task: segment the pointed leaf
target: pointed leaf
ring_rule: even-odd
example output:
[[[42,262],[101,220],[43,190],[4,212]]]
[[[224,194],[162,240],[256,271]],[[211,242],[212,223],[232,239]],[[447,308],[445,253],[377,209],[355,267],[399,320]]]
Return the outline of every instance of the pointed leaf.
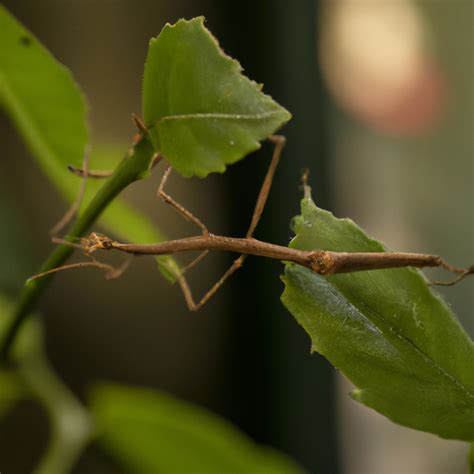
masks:
[[[286,287],[281,300],[311,337],[313,349],[326,357],[358,387],[352,394],[355,399],[403,425],[437,434],[442,437],[466,440],[474,440],[474,345],[446,304],[427,284],[419,271],[409,268],[368,271],[322,277],[302,267],[287,265],[284,279]],[[302,215],[296,218],[294,224],[296,235],[290,246],[301,249],[318,249],[354,252],[378,252],[387,250],[382,244],[370,238],[350,220],[336,218],[330,213],[317,208],[309,197],[302,200]]]
[[[243,76],[240,64],[223,53],[217,41],[204,26],[204,17],[198,17],[189,21],[180,20],[174,25],[166,25],[157,38],[151,40],[145,66],[142,104],[145,123],[149,127],[152,138],[159,152],[184,176],[196,175],[202,177],[212,172],[224,172],[227,164],[234,163],[261,146],[259,142],[269,136],[292,117],[285,109],[261,92],[261,86]]]
[[[56,61],[34,36],[15,19],[4,7],[0,5],[0,103],[4,106],[35,156],[40,160],[44,170],[53,182],[62,173],[67,173],[66,165],[70,163],[76,166],[81,166],[85,146],[88,140],[88,132],[86,124],[86,107],[83,95],[67,69]]]
[[[163,393],[151,390],[106,384],[95,387],[92,393],[92,409],[97,422],[99,441],[104,447],[134,473],[194,473],[219,474],[224,473],[295,474],[302,471],[290,460],[273,450],[258,446],[223,420],[195,406],[185,403]]]

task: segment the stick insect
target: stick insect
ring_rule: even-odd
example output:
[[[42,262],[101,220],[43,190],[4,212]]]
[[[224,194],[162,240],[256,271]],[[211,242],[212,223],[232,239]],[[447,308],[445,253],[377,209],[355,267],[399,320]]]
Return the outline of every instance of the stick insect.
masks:
[[[427,267],[441,267],[458,275],[455,279],[445,282],[435,281],[431,284],[450,286],[458,282],[468,275],[474,273],[474,266],[464,269],[451,265],[439,256],[430,254],[395,252],[335,252],[316,249],[309,251],[299,250],[257,240],[253,236],[263,212],[286,139],[281,134],[268,137],[274,148],[271,160],[256,201],[251,221],[245,237],[239,238],[211,234],[205,224],[165,191],[165,186],[172,171],[170,164],[166,166],[156,195],[185,219],[195,224],[201,230],[201,235],[149,245],[122,243],[118,242],[102,234],[94,232],[80,239],[80,243],[73,243],[64,239],[53,237],[53,242],[75,246],[81,250],[92,260],[62,266],[33,276],[30,281],[51,273],[68,269],[88,266],[100,268],[106,272],[106,278],[116,278],[121,275],[130,262],[128,258],[119,269],[98,261],[90,255],[99,250],[116,250],[132,255],[165,255],[193,251],[202,251],[199,255],[180,271],[176,277],[189,310],[195,312],[208,302],[230,276],[234,274],[243,264],[248,255],[262,256],[296,263],[322,275],[412,266],[420,268]],[[185,274],[199,263],[211,250],[229,251],[240,254],[219,280],[196,303]],[[83,179],[78,199],[55,228],[55,233],[68,222],[77,210],[88,178],[103,178],[109,176],[109,172],[88,171],[88,158],[86,153],[82,169],[69,167],[70,171]],[[147,129],[141,120],[135,114],[133,118],[141,136],[147,133]],[[307,184],[307,173],[302,178],[305,195],[309,197],[309,188]],[[162,158],[158,153],[153,159],[152,166],[160,162]]]

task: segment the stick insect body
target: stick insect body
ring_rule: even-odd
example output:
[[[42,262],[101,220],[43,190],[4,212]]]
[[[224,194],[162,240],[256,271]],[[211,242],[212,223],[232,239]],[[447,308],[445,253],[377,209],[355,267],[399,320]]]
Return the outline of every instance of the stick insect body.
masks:
[[[182,217],[196,225],[201,231],[202,235],[148,245],[120,243],[102,234],[94,232],[81,239],[80,244],[75,244],[63,239],[53,238],[56,243],[66,243],[82,249],[92,260],[65,265],[34,276],[30,280],[36,279],[50,273],[72,268],[88,266],[98,267],[105,271],[107,278],[115,278],[121,275],[130,262],[128,259],[119,269],[97,261],[90,255],[98,250],[115,250],[134,255],[163,255],[194,251],[201,251],[200,255],[184,268],[176,277],[189,309],[195,311],[204,305],[233,273],[241,266],[248,255],[262,256],[292,262],[305,267],[321,275],[412,266],[417,267],[441,267],[459,275],[454,280],[447,282],[432,282],[441,285],[452,285],[474,271],[474,266],[464,269],[453,266],[437,255],[414,253],[390,252],[357,253],[327,251],[316,249],[309,251],[300,250],[256,240],[253,236],[265,206],[277,166],[286,140],[283,136],[275,135],[268,138],[274,145],[272,159],[258,196],[249,228],[244,238],[229,237],[212,234],[200,220],[165,192],[164,188],[172,170],[171,166],[166,167],[157,193],[159,197],[174,208]],[[217,250],[241,253],[231,266],[207,293],[196,303],[184,274],[202,260],[210,250]],[[88,163],[85,157],[83,169],[70,169],[77,175],[81,176],[84,181],[89,177],[98,178],[107,176],[106,172],[88,172]],[[146,127],[137,116],[132,116],[140,134],[147,133]],[[305,175],[303,181],[305,193],[310,194]],[[153,160],[152,167],[162,159],[158,153]],[[62,218],[61,225],[65,224]]]

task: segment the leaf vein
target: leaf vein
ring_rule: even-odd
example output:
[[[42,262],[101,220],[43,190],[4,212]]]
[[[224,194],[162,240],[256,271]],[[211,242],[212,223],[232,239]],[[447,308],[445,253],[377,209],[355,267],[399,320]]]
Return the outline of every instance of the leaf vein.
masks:
[[[277,111],[268,111],[270,112],[265,112],[253,114],[238,114],[216,113],[201,113],[181,114],[166,116],[159,119],[157,123],[174,120],[208,120],[212,119],[233,120],[259,120],[269,118],[280,113]]]
[[[468,398],[474,399],[474,394],[469,391],[457,378],[446,370],[421,349],[408,337],[400,333],[397,329],[387,322],[387,321],[382,315],[366,305],[363,301],[357,299],[357,302],[361,308],[364,308],[366,312],[370,313],[382,323],[399,338],[416,352],[431,366],[465,393]]]

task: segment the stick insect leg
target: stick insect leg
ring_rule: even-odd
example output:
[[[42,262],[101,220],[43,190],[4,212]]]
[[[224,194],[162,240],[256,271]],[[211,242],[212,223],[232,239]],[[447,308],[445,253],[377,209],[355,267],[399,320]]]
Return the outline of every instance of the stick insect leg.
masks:
[[[216,283],[206,293],[201,299],[198,303],[195,303],[191,290],[187,281],[182,273],[178,279],[178,282],[180,286],[186,302],[188,307],[190,311],[197,311],[212,298],[212,297],[220,288],[227,279],[238,269],[242,266],[244,259],[242,254],[236,259],[232,265]]]
[[[113,174],[113,170],[86,170],[84,166],[81,168],[74,167],[73,165],[68,165],[68,170],[75,175],[82,178],[104,179],[109,177]]]
[[[98,268],[105,271],[105,279],[115,279],[122,275],[123,273],[130,264],[131,258],[128,258],[120,267],[116,268],[108,264],[98,261],[91,256],[89,261],[84,261],[68,264],[58,267],[49,270],[35,275],[27,279],[27,283],[50,274],[66,270],[85,267],[93,267]]]
[[[201,229],[203,235],[209,235],[209,232],[206,226],[195,216],[189,211],[176,201],[169,195],[164,191],[164,187],[172,170],[172,166],[168,165],[165,170],[157,192],[158,197],[160,197],[166,203],[172,206],[178,213],[187,220],[193,223]]]
[[[474,274],[474,265],[473,265],[466,269],[462,269],[454,266],[450,264],[443,259],[440,258],[440,266],[444,268],[453,273],[458,273],[459,275],[455,278],[451,280],[447,281],[442,281],[436,280],[429,282],[430,285],[435,286],[452,286],[462,280],[469,275]]]
[[[115,172],[112,170],[90,170],[86,169],[84,164],[82,168],[75,167],[72,165],[68,165],[68,170],[72,173],[79,177],[84,178],[102,179],[109,178]],[[155,154],[150,165],[150,169],[154,168],[158,164],[162,157],[158,154]]]
[[[114,170],[89,170],[89,164],[90,148],[87,146],[84,156],[81,169],[72,165],[68,165],[68,169],[69,171],[82,179],[81,185],[78,194],[76,198],[59,222],[51,229],[50,234],[55,237],[73,218],[77,212],[80,206],[84,196],[86,184],[88,178],[99,179],[109,178],[113,174]],[[153,156],[150,168],[154,168],[161,160],[161,156],[158,153]]]
[[[202,260],[204,259],[209,252],[209,250],[204,250],[194,259],[183,268],[181,270],[181,274],[179,275],[182,275],[190,270],[195,266]]]
[[[26,280],[29,282],[53,273],[75,268],[86,267],[95,267],[104,270],[106,279],[115,279],[120,277],[129,267],[134,257],[134,254],[129,255],[119,267],[115,267],[109,264],[98,261],[91,254],[92,250],[83,243],[76,243],[57,237],[52,236],[52,241],[58,244],[71,246],[71,247],[82,250],[85,255],[89,258],[89,261],[84,261],[63,265],[34,275]]]
[[[170,205],[174,210],[188,221],[192,222],[201,229],[203,235],[209,235],[209,232],[205,224],[188,210],[183,206],[177,202],[169,195],[164,191],[164,187],[172,171],[172,167],[169,164],[165,169],[163,176],[157,191],[157,196],[161,198],[166,203]],[[210,251],[206,250],[202,252],[193,260],[181,270],[179,279],[184,278],[184,274],[190,270],[200,262]],[[189,287],[187,293],[183,290],[185,295],[190,292]]]
[[[84,171],[79,191],[75,199],[69,208],[66,212],[53,228],[51,229],[50,234],[55,237],[73,218],[77,212],[82,202],[83,197],[85,192],[88,173],[88,168],[89,162],[90,150],[87,146],[84,154],[82,166]]]
[[[68,169],[69,171],[82,179],[80,188],[76,198],[69,208],[57,224],[51,229],[50,234],[55,237],[74,217],[80,207],[85,193],[86,183],[88,178],[101,179],[110,177],[114,171],[96,171],[88,170],[89,153],[87,151],[83,160],[82,168],[78,168],[68,164]]]
[[[254,210],[250,225],[245,238],[251,238],[258,224],[264,209],[274,177],[275,172],[279,162],[281,154],[286,142],[286,137],[279,135],[272,135],[269,139],[274,145],[274,149],[271,161],[259,193]]]
[[[272,159],[259,193],[254,210],[250,226],[246,235],[246,239],[251,239],[260,219],[267,200],[277,166],[284,146],[286,141],[285,137],[277,135],[273,135],[270,139],[274,145],[274,149]],[[228,278],[243,265],[246,255],[243,254],[238,257],[224,274],[210,289],[201,299],[198,303],[195,303],[189,286],[186,279],[182,273],[177,282],[179,283],[188,307],[192,311],[196,311],[209,301],[212,296],[217,292]]]

